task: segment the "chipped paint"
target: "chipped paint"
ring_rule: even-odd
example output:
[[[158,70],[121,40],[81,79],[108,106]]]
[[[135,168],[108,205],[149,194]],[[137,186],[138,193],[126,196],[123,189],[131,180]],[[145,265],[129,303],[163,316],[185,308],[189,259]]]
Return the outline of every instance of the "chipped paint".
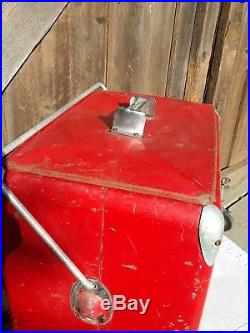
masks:
[[[133,207],[132,211],[134,215],[136,212],[137,203],[135,202],[133,206]]]
[[[188,260],[184,262],[184,265],[187,266],[194,266],[194,263],[192,261]]]
[[[184,242],[184,239],[185,229],[183,224],[181,224],[181,233],[180,238],[181,242]]]
[[[170,304],[163,304],[162,307],[166,308],[170,307]]]
[[[195,300],[197,298],[197,294],[196,293],[192,293],[191,296],[192,300]]]
[[[137,266],[133,265],[131,265],[121,264],[122,267],[135,271],[137,270]]]
[[[159,311],[157,310],[155,310],[155,312],[160,319],[161,315]]]
[[[81,207],[83,203],[75,200],[73,200],[69,202],[68,206],[71,207]]]
[[[110,273],[114,275],[114,279],[120,281],[119,277],[124,275],[139,276],[141,281],[145,280],[146,288],[151,283],[159,294],[160,301],[156,298],[156,306],[153,312],[153,316],[158,316],[159,328],[165,327],[167,329],[168,321],[173,330],[183,329],[187,330],[194,325],[195,318],[190,318],[195,309],[195,317],[198,317],[201,300],[192,302],[191,299],[196,299],[199,295],[198,291],[201,290],[202,278],[208,277],[206,267],[201,271],[200,259],[195,252],[196,247],[189,246],[197,242],[194,236],[197,222],[197,218],[191,219],[188,224],[184,211],[178,210],[178,205],[181,201],[188,202],[185,206],[189,207],[191,203],[201,204],[209,200],[214,200],[215,196],[213,192],[204,188],[197,193],[206,193],[195,197],[196,191],[189,193],[195,193],[193,197],[179,193],[177,189],[171,187],[172,192],[164,191],[154,188],[131,184],[124,178],[118,179],[121,183],[108,179],[102,179],[103,174],[93,173],[94,178],[87,173],[84,177],[78,173],[84,168],[78,168],[76,173],[71,175],[58,172],[54,173],[49,170],[39,170],[35,164],[29,173],[36,174],[42,179],[51,176],[60,179],[66,179],[83,184],[81,194],[85,194],[89,190],[84,188],[90,184],[98,185],[100,191],[105,185],[105,195],[104,199],[101,203],[102,209],[94,207],[96,203],[86,207],[88,224],[91,218],[98,218],[97,230],[90,229],[90,234],[96,241],[97,250],[89,259],[98,263],[99,273],[99,278],[105,280]],[[173,211],[179,211],[163,221],[163,217],[168,214],[168,205],[164,213],[160,204],[157,207],[158,198],[150,197],[150,195],[154,196],[174,199],[180,201],[173,204],[172,201],[169,205]],[[105,207],[108,188],[125,190],[121,192],[121,199],[119,203],[113,199],[108,211],[110,215],[106,217],[106,212]],[[166,281],[167,288],[164,291],[164,299],[161,297],[162,293],[157,288],[162,281]],[[144,220],[144,215],[148,215],[152,220],[152,228],[145,232],[144,226],[149,224],[147,219]],[[173,233],[163,228],[164,232],[160,230],[163,225],[167,226],[171,225],[176,232],[177,236]],[[178,303],[179,296],[190,301],[187,308],[184,302]],[[161,236],[165,238],[162,247],[164,251],[158,251],[161,247],[158,241]],[[111,255],[114,248],[118,250],[112,258],[106,260],[106,256]],[[84,261],[83,270],[90,267],[91,263]],[[143,193],[148,195],[147,201],[144,202],[144,196],[137,195],[137,193]],[[75,165],[85,165],[81,160],[76,160]],[[181,268],[177,270],[176,279],[172,279],[172,272],[174,275],[177,267]],[[75,206],[76,202],[69,200],[66,204]],[[177,252],[175,246],[173,253],[171,247],[177,241]],[[147,251],[144,252],[145,247],[149,252],[153,250],[152,255],[147,256]],[[117,165],[116,172],[122,171],[121,165]],[[176,319],[176,314],[183,312],[185,319],[180,315]],[[136,234],[142,232],[141,242]],[[183,272],[188,272],[187,278],[183,279]],[[111,166],[118,161],[107,161]],[[130,273],[123,270],[125,269],[138,272]],[[90,198],[94,197],[94,193],[90,190]],[[158,237],[155,242],[154,234],[155,230]],[[174,280],[176,289],[170,284]],[[120,191],[115,191],[110,192],[118,195]],[[181,244],[182,251],[179,250],[180,241],[184,243]],[[178,217],[183,213],[183,217],[180,221]],[[161,306],[161,302],[171,302]],[[159,278],[159,283],[156,285],[156,278]],[[98,278],[97,269],[94,275]],[[196,179],[192,178],[197,183],[201,185]],[[154,268],[154,271],[150,270],[150,266]],[[173,270],[172,263],[176,265]],[[112,281],[106,283],[111,283],[110,287],[112,288]],[[111,209],[112,204],[116,209]],[[193,273],[198,271],[198,276]],[[167,313],[167,318],[162,315]],[[170,251],[168,251],[168,248],[170,242]],[[103,266],[105,270],[105,274],[103,274]],[[194,285],[194,277],[197,277]],[[158,200],[161,202],[169,200]],[[68,166],[65,172],[68,173]],[[100,170],[96,168],[90,170]],[[187,177],[182,180],[187,181]],[[98,216],[93,215],[98,212]],[[70,223],[65,221],[65,225]],[[144,245],[144,235],[146,240]],[[95,270],[91,269],[90,273]],[[141,289],[145,286],[142,284]],[[101,153],[97,156],[101,157]]]
[[[180,318],[178,319],[177,320],[178,323],[183,323],[184,321],[184,320]]]
[[[132,247],[135,254],[138,255],[138,253],[134,243],[130,237],[126,232],[125,235],[127,239],[128,239],[130,244],[131,244],[131,248]]]

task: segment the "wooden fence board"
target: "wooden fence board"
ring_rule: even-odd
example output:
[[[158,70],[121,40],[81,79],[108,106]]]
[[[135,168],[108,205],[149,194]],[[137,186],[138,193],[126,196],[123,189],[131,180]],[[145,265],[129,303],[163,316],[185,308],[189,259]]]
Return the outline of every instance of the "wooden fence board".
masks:
[[[229,183],[227,188],[222,188],[222,201],[223,207],[227,208],[229,206],[240,199],[240,198],[248,193],[248,166],[246,162],[240,162],[240,163],[234,166],[224,169],[221,173],[221,177],[227,177],[231,179],[231,182]]]
[[[248,227],[248,196],[246,196],[239,201],[229,208],[229,210],[232,215],[234,221],[233,228],[225,234],[228,237],[239,245],[243,250],[248,251],[248,231],[247,233]]]
[[[243,27],[235,61],[234,70],[230,79],[231,84],[227,93],[227,101],[224,109],[221,113],[221,163],[222,167],[228,166],[230,162],[231,147],[233,143],[234,134],[237,121],[238,113],[240,106],[245,83],[247,77],[248,57],[247,51],[248,39],[248,35],[247,12],[245,10],[243,20]]]
[[[7,126],[7,141],[10,142],[15,138],[60,107],[78,95],[84,90],[96,82],[105,80],[106,66],[105,56],[107,47],[107,4],[83,3],[70,3],[64,11],[57,22],[32,54],[8,87],[5,91],[3,97],[3,109],[5,114]]]
[[[7,143],[7,129],[5,115],[6,114],[2,113],[2,146],[4,147]]]
[[[3,3],[2,12],[2,42],[3,58],[2,91],[6,87],[16,73],[38,43],[48,31],[67,4],[67,2],[49,2],[45,3],[33,2],[10,2],[8,3]]]
[[[107,83],[109,89],[155,94],[164,96],[165,92],[166,81],[171,43],[174,18],[176,6],[175,3],[110,3],[109,19],[108,50],[108,78]]]
[[[218,26],[218,30],[211,65],[207,87],[206,96],[206,102],[213,103],[213,104],[221,115],[223,111],[227,100],[228,90],[230,86],[234,67],[235,60],[242,30],[242,24],[244,9],[244,4],[240,3],[223,3]]]
[[[78,95],[83,90],[98,81],[106,82],[109,89],[174,97],[193,101],[213,103],[221,117],[221,164],[223,168],[237,163],[247,158],[247,111],[246,100],[242,96],[247,75],[247,3],[157,3],[153,2],[139,3],[69,3],[53,26],[21,67],[3,93],[3,142],[8,143],[64,104]],[[15,23],[7,19],[14,15],[12,8],[20,8],[14,3],[3,3],[5,14],[2,22],[12,22],[13,30],[22,28],[19,17]],[[21,32],[23,40],[28,38],[25,29]],[[4,49],[4,62],[7,53]],[[14,35],[13,40],[19,42]]]
[[[239,104],[241,99],[238,95],[243,87],[245,77],[246,63],[244,55],[244,48],[245,38],[242,32],[245,25],[247,10],[247,5],[242,3],[223,3],[218,26],[218,30],[215,44],[214,51],[207,83],[207,88],[205,101],[214,105],[221,117],[221,168],[228,166],[230,150],[230,135],[232,140]],[[237,65],[240,72],[239,74],[236,69]],[[241,65],[240,58],[242,58],[243,62]],[[240,46],[240,52],[238,50]]]
[[[230,165],[234,165],[244,160],[248,160],[248,101],[247,82],[246,82],[242,100],[239,113],[236,127],[235,132],[234,140],[232,146],[232,150],[230,162]]]
[[[170,66],[169,64],[166,92],[166,96],[176,98],[183,99],[187,74],[188,63],[189,57],[192,38],[193,28],[196,10],[196,3],[187,3],[183,2],[177,4],[172,43],[171,49]]]
[[[220,7],[220,3],[211,3],[208,2],[204,3],[197,3],[197,9],[194,23],[194,27],[192,41],[189,59],[187,78],[185,90],[185,99],[190,101],[199,102],[203,102],[203,98],[206,82],[209,65],[215,33],[216,26]]]

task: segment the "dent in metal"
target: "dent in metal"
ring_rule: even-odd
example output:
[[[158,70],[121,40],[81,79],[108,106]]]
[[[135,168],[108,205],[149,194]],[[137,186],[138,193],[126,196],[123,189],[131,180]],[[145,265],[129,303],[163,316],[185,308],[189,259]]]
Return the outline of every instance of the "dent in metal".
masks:
[[[77,317],[88,323],[96,325],[103,325],[109,322],[112,318],[113,311],[112,306],[112,299],[110,294],[108,290],[101,284],[97,281],[93,279],[89,279],[96,287],[91,290],[84,288],[82,284],[78,281],[73,287],[71,294],[71,306],[73,311]],[[109,301],[110,307],[106,310],[104,310],[101,303],[105,300]]]
[[[130,103],[129,107],[119,107],[116,111],[114,115],[113,124],[111,130],[111,132],[124,135],[136,137],[143,137],[144,129],[147,118],[154,118],[155,114],[155,100],[151,98],[147,98],[138,96],[134,96],[130,99]]]
[[[203,257],[205,261],[208,266],[213,266],[215,261],[216,255],[222,240],[222,237],[224,229],[224,225],[225,223],[223,214],[219,208],[213,204],[209,204],[204,206],[202,210],[199,227],[199,239]]]

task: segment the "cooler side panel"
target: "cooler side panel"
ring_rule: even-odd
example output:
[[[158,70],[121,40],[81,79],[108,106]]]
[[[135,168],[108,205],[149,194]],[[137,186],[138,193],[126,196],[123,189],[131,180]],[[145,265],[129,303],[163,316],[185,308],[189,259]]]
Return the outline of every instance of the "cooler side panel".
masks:
[[[199,221],[202,207],[195,205],[173,200],[131,193],[119,190],[109,190],[106,197],[104,229],[103,256],[101,278],[102,282],[109,288],[112,295],[125,295],[127,299],[151,299],[147,313],[142,315],[137,311],[115,311],[111,322],[101,329],[142,330],[146,329],[165,330],[182,330],[197,329],[199,322],[212,270],[204,262],[199,245],[198,232]]]
[[[74,316],[70,303],[70,294],[72,286],[77,281],[52,252],[9,204],[4,200],[3,220],[4,266],[4,278],[11,310],[13,329],[20,330],[58,330],[62,329],[81,330],[92,330],[97,328],[85,323]],[[105,189],[99,187],[64,181],[56,179],[8,171],[6,181],[7,185],[24,204],[75,263],[87,276],[99,279],[100,242],[103,213],[103,204],[105,196]]]

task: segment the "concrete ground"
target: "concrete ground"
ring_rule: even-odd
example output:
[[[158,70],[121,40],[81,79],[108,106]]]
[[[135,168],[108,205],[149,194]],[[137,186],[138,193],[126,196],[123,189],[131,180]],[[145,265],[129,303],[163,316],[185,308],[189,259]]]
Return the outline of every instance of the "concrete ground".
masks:
[[[229,238],[245,251],[248,251],[248,166],[247,161],[240,166],[231,167],[226,169],[222,171],[222,179],[227,178],[226,185],[222,187],[222,201],[223,207],[227,209],[231,214],[234,220],[232,229],[224,234]]]
[[[226,232],[226,236],[236,243],[237,245],[247,252],[248,252],[248,199],[248,195],[246,195],[238,201],[228,208],[229,211],[233,217],[234,220],[233,227],[230,231]]]

